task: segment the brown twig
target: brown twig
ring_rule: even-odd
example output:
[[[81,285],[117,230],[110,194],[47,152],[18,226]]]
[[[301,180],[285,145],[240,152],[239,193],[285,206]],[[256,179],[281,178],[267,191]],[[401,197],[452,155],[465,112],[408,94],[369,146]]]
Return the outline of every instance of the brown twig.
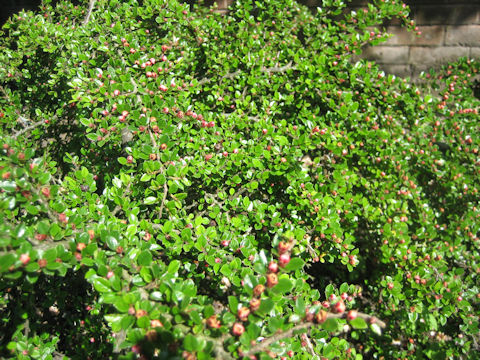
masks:
[[[43,120],[31,124],[31,125],[26,126],[21,130],[20,130],[13,135],[13,138],[16,139],[21,135],[29,131],[30,130],[35,129],[35,128],[44,124],[44,122]]]
[[[160,207],[159,211],[159,215],[158,218],[161,219],[162,219],[163,210],[165,205],[165,202],[167,197],[168,191],[168,187],[166,181],[164,184],[164,189],[163,198]]]
[[[291,69],[293,70],[297,67],[293,66],[291,61],[285,65],[280,67],[276,66],[267,68],[260,69],[260,72],[272,73],[273,72],[284,72]],[[218,80],[228,79],[232,79],[241,74],[242,72],[241,70],[237,70],[237,71],[225,74]],[[198,85],[202,85],[210,82],[214,80],[213,78],[204,78],[198,81]]]
[[[242,356],[247,357],[268,350],[270,345],[285,338],[292,337],[296,331],[305,330],[317,325],[317,324],[312,321],[305,321],[298,324],[287,330],[277,333],[270,337],[266,338],[261,342],[251,348],[247,351],[242,353]],[[382,328],[386,328],[386,324],[382,321],[373,316],[366,314],[362,313],[358,313],[357,316],[363,319],[368,323],[375,323]],[[346,313],[338,314],[328,313],[325,319],[337,318],[337,319],[346,317]]]
[[[93,10],[93,8],[95,4],[96,0],[90,0],[89,4],[89,8],[88,9],[87,14],[83,22],[83,25],[85,25],[89,22],[91,14]]]

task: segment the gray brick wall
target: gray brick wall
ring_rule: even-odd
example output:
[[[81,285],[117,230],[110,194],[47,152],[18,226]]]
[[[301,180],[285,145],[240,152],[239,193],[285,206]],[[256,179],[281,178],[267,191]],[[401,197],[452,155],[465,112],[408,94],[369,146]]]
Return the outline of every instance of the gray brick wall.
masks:
[[[385,25],[386,31],[394,36],[380,46],[366,48],[362,57],[376,61],[384,71],[401,76],[417,77],[421,71],[439,67],[462,56],[480,59],[480,0],[404,0],[411,7],[411,16],[415,21],[421,34],[417,36],[403,28],[395,20]],[[354,9],[361,8],[368,0],[353,0],[350,5]],[[224,11],[233,0],[218,0],[219,10]],[[299,0],[304,4],[311,7],[315,7],[322,3],[318,0]]]

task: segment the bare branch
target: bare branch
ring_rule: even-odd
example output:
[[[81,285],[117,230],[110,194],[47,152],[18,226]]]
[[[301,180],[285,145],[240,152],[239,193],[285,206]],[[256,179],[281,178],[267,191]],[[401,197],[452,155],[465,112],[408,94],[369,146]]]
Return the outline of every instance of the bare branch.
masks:
[[[269,73],[278,72],[284,72],[291,69],[296,69],[296,67],[292,65],[292,61],[291,61],[285,65],[280,67],[276,66],[274,67],[264,68],[259,71]],[[242,72],[241,70],[237,70],[237,71],[223,75],[219,80],[228,79],[232,79],[241,74]],[[204,78],[200,80],[199,79],[198,85],[202,85],[206,83],[208,83],[214,80],[213,78]]]
[[[161,219],[162,217],[164,207],[168,192],[168,187],[166,181],[164,184],[164,191],[162,200],[161,205],[159,210],[159,214],[158,218]]]
[[[285,331],[277,333],[270,337],[266,338],[258,344],[252,347],[249,351],[243,352],[242,356],[247,357],[268,350],[270,345],[285,338],[292,337],[295,332],[308,329],[312,327],[318,325],[312,321],[305,321],[300,323]],[[358,313],[357,317],[364,319],[368,323],[375,323],[382,328],[386,327],[386,324],[382,321],[373,316],[366,314],[362,313]],[[346,313],[338,314],[328,313],[325,319],[336,318],[342,318],[346,317]]]
[[[42,121],[39,121],[26,126],[21,130],[20,130],[13,135],[14,140],[15,139],[19,136],[31,130],[44,124],[44,123],[43,119]],[[29,120],[27,119],[26,119],[22,117],[22,119]]]
[[[89,8],[88,9],[87,14],[83,22],[83,25],[86,25],[88,23],[95,4],[96,0],[90,0],[89,4]]]

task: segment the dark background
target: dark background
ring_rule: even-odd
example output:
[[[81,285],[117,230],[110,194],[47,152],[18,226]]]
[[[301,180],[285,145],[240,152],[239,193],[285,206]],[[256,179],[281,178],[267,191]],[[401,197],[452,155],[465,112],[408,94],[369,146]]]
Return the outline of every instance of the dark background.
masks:
[[[41,3],[41,0],[0,0],[0,25],[3,25],[10,16],[17,13],[23,9],[28,10],[33,10],[39,7]]]

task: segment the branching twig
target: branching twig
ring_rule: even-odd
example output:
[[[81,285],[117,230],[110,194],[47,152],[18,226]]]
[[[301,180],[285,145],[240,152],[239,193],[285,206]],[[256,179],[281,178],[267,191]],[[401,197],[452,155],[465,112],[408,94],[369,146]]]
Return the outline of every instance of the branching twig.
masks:
[[[44,124],[44,122],[43,120],[31,124],[31,125],[26,126],[21,130],[20,130],[13,135],[13,138],[16,139],[17,139],[17,137],[35,128]]]
[[[243,352],[242,356],[247,357],[267,350],[270,345],[285,338],[292,337],[296,331],[308,329],[317,324],[311,321],[305,321],[300,323],[285,331],[277,333],[274,335],[265,339],[258,344],[252,347],[249,351]],[[382,321],[373,316],[366,314],[362,313],[358,313],[357,317],[364,319],[368,323],[375,323],[382,328],[386,327],[386,324]],[[344,318],[346,315],[346,313],[338,314],[328,313],[325,319],[338,318]]]
[[[222,337],[218,338],[213,338],[205,336],[202,336],[203,339],[207,341],[211,341],[213,344],[213,351],[216,356],[215,358],[217,359],[228,360],[233,360],[233,357],[228,352],[224,350],[223,345],[224,341],[230,337],[230,335],[225,333]]]
[[[88,23],[95,4],[96,0],[90,0],[89,4],[89,8],[88,9],[87,14],[83,22],[83,25],[86,25]]]
[[[268,73],[275,72],[284,72],[291,69],[293,70],[297,68],[296,67],[292,65],[292,61],[290,61],[290,62],[283,66],[279,67],[277,66],[266,68],[261,69],[260,72],[264,72]],[[242,72],[241,70],[237,70],[237,71],[223,75],[219,80],[228,79],[232,79],[241,74]],[[210,82],[214,80],[213,78],[204,78],[200,80],[199,79],[198,85],[202,85]]]
[[[168,192],[168,187],[166,182],[165,180],[164,187],[164,191],[162,200],[161,205],[159,210],[159,214],[158,218],[161,219],[162,217],[164,207]]]
[[[280,67],[276,66],[268,68],[263,69],[262,72],[284,72],[291,69],[295,69],[294,65],[292,68],[292,61],[291,61],[285,65]]]

